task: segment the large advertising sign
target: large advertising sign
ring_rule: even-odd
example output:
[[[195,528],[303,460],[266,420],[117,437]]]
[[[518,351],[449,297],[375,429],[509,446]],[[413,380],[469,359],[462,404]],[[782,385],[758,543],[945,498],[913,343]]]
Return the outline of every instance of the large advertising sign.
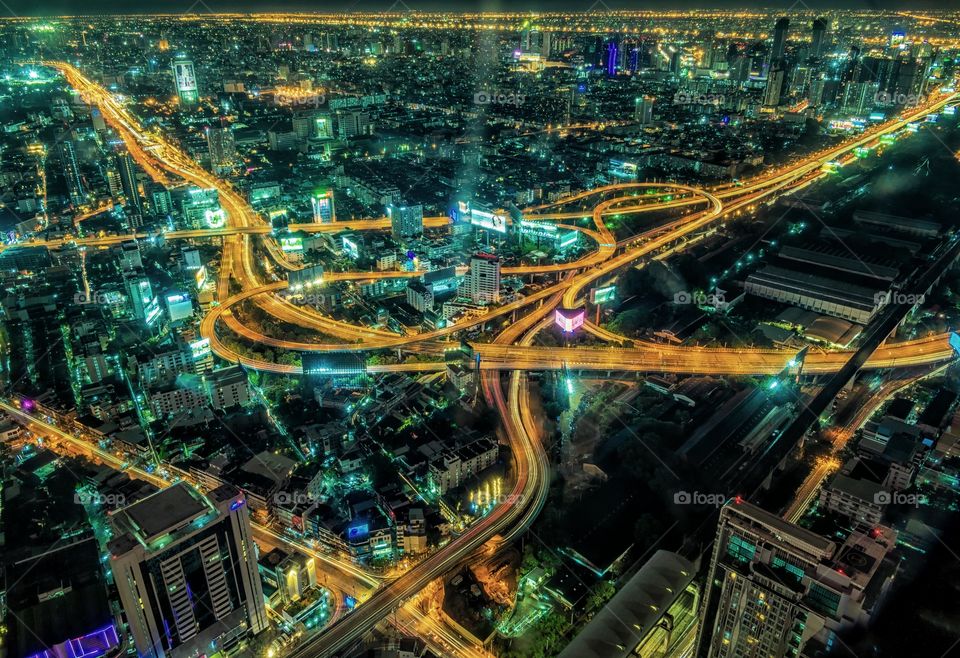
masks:
[[[482,228],[496,231],[502,233],[506,233],[507,229],[506,216],[474,208],[471,213],[471,223],[475,226]]]
[[[585,317],[585,311],[583,308],[575,309],[568,309],[558,308],[555,312],[555,322],[561,329],[564,333],[571,333],[583,325]]]
[[[192,62],[175,62],[174,67],[176,86],[180,92],[188,92],[197,90],[197,85],[194,68]]]

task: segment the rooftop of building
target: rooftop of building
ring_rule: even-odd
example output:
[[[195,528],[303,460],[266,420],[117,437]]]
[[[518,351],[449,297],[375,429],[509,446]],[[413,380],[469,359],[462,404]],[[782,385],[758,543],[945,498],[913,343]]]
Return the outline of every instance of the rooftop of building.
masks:
[[[694,578],[696,569],[693,564],[678,554],[659,549],[600,611],[560,654],[558,658],[625,658],[631,654],[638,643],[659,621]]]
[[[117,530],[116,537],[108,546],[112,555],[120,555],[129,551],[137,544],[150,548],[159,548],[154,542],[159,538],[175,532],[194,520],[216,511],[208,501],[197,491],[183,482],[179,482],[120,510],[113,517],[113,522]]]

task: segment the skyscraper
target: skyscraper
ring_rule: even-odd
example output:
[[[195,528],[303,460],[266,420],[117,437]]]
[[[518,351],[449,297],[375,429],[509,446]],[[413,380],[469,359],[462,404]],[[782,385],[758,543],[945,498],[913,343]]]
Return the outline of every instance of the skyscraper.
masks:
[[[236,158],[236,151],[234,135],[230,127],[221,120],[220,124],[206,129],[208,146],[211,163],[211,167],[215,173],[220,174],[230,171],[234,166]]]
[[[482,304],[498,303],[500,298],[501,263],[499,257],[485,253],[477,253],[471,257],[469,269],[461,286],[462,294],[475,303]]]
[[[785,76],[785,72],[781,64],[778,62],[773,65],[768,76],[766,90],[765,88],[763,106],[769,108],[774,108],[779,106],[783,88]]]
[[[189,60],[175,60],[172,65],[176,92],[182,104],[189,105],[196,103],[198,100],[198,86],[193,62]]]
[[[776,21],[774,31],[774,36],[770,59],[772,62],[783,59],[789,26],[789,18],[783,17]]]
[[[391,232],[394,238],[400,240],[415,237],[423,233],[423,212],[422,205],[405,206],[391,205],[386,209],[391,220]]]
[[[828,22],[826,18],[817,18],[812,22],[811,37],[811,56],[819,58],[823,55],[825,44],[825,39]]]
[[[797,657],[806,648],[828,646],[838,632],[868,622],[898,569],[888,554],[895,548],[897,533],[889,528],[877,527],[852,530],[840,544],[791,523],[752,504],[734,499],[722,508],[707,579],[696,654],[701,658],[733,658]]]
[[[128,153],[117,154],[116,160],[117,162],[117,168],[120,174],[122,186],[128,205],[134,207],[138,212],[142,212],[142,202],[139,191],[136,174],[136,166],[132,156]]]
[[[227,485],[214,489],[206,498],[182,481],[113,514],[115,537],[109,544],[110,562],[123,608],[139,655],[149,658],[161,658],[221,652],[228,654],[250,634],[256,634],[268,627],[248,513],[243,495],[234,487]]]
[[[159,301],[154,294],[149,278],[135,275],[124,278],[124,284],[131,313],[136,318],[150,325],[156,320],[160,313]]]
[[[615,39],[607,44],[605,65],[607,76],[615,76],[617,72],[618,54],[618,45]]]
[[[314,223],[329,223],[336,220],[333,190],[328,189],[315,191],[311,198],[311,203]]]
[[[60,143],[59,149],[61,162],[63,169],[63,174],[66,180],[68,192],[72,204],[77,205],[84,203],[86,199],[77,161],[74,146],[71,140],[67,139]]]
[[[635,99],[635,111],[634,120],[642,126],[652,124],[652,119],[653,109],[655,98],[651,96],[645,95]]]

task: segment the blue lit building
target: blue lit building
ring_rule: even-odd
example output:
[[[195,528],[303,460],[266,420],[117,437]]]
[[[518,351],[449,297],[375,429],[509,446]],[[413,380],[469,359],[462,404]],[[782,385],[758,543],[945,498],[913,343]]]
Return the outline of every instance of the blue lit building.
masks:
[[[219,651],[230,654],[250,635],[260,633],[268,624],[246,502],[242,493],[233,486],[225,485],[211,491],[206,498],[182,481],[113,514],[115,537],[108,545],[111,566],[122,605],[139,655],[148,658],[178,658]]]

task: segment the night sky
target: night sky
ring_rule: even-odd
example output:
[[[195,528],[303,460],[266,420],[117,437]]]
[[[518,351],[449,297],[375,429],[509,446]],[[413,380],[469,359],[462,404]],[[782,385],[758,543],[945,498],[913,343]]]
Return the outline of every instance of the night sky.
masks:
[[[587,0],[396,0],[340,0],[336,2],[319,2],[227,0],[168,0],[150,3],[138,0],[0,0],[0,16],[23,16],[106,13],[134,13],[157,12],[176,14],[181,13],[204,13],[234,11],[260,11],[283,10],[317,12],[380,11],[391,8],[429,11],[474,10],[498,11],[537,10],[565,10],[576,11],[601,10],[605,6],[614,9],[666,9],[707,7],[716,8],[763,7],[788,13],[790,9],[949,9],[960,10],[960,0],[766,0],[762,2],[750,2],[746,0],[673,0],[667,2],[627,2]]]

